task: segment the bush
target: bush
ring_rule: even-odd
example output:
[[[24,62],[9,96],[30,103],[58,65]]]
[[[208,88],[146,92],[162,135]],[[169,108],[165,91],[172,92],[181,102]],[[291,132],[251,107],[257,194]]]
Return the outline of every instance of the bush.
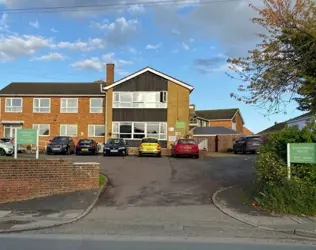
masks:
[[[259,154],[256,165],[257,171],[257,182],[256,201],[265,209],[286,213],[301,214],[316,214],[316,164],[291,164],[292,179],[288,182],[287,177],[287,172],[286,155],[287,143],[316,143],[316,138],[315,127],[307,127],[300,131],[297,127],[290,127],[276,133],[271,134],[268,138],[264,146],[259,150]]]

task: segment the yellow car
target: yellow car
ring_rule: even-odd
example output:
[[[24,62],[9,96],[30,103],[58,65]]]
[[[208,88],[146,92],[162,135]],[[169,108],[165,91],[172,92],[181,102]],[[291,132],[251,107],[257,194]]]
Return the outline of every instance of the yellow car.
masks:
[[[153,155],[159,157],[161,156],[161,146],[157,138],[146,137],[144,138],[143,138],[139,146],[138,152],[139,150],[139,156],[148,155]]]

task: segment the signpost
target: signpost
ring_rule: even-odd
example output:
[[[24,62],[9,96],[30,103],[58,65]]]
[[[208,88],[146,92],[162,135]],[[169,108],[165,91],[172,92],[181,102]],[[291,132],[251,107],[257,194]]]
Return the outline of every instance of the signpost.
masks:
[[[291,173],[290,164],[293,163],[305,163],[312,164],[316,163],[316,143],[288,143],[287,146],[287,160],[288,178],[290,181],[291,177]]]
[[[37,129],[16,129],[15,134],[15,141],[14,156],[15,160],[17,157],[18,145],[21,144],[36,144],[36,159],[38,159],[39,155],[39,134]]]

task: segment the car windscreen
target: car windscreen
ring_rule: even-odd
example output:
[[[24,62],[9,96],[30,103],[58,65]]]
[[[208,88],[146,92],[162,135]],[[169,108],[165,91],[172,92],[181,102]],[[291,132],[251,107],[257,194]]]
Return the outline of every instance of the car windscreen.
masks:
[[[158,140],[154,138],[144,138],[144,140],[143,138],[141,142],[144,143],[158,143]]]
[[[68,140],[68,138],[66,137],[54,137],[52,140],[52,142],[67,142]]]
[[[178,144],[186,144],[195,145],[196,144],[194,140],[180,140],[179,139]]]
[[[10,139],[8,138],[1,138],[0,140],[3,142],[8,143],[6,142],[10,142]]]
[[[253,141],[258,142],[262,142],[261,138],[259,137],[246,137],[246,141],[250,141],[255,142]]]
[[[120,139],[109,139],[106,144],[112,145],[115,144],[124,144],[124,140]]]
[[[80,139],[78,143],[81,144],[88,144],[93,143],[93,141],[88,139],[82,139],[81,141]]]

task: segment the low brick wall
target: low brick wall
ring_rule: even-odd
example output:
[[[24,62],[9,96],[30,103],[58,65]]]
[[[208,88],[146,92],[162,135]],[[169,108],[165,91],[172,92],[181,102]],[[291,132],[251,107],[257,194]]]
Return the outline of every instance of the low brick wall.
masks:
[[[99,163],[74,163],[69,159],[57,159],[37,160],[33,159],[27,160],[13,160],[0,160],[0,203],[22,200],[64,193],[97,188],[99,187]]]

